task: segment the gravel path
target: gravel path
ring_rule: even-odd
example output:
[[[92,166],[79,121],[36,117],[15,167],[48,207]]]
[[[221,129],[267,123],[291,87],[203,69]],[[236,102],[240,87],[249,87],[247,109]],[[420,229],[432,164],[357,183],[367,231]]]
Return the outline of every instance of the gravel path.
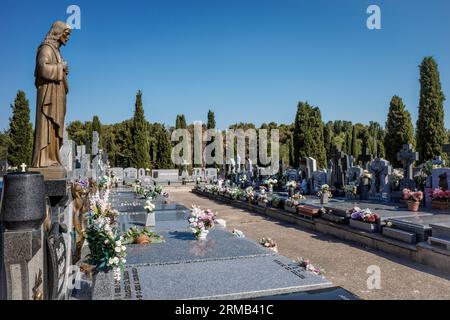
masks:
[[[325,276],[336,285],[342,287],[364,299],[450,299],[450,275],[416,263],[358,245],[279,221],[228,205],[195,195],[185,189],[175,192],[171,192],[171,201],[181,203],[188,207],[194,204],[217,211],[220,218],[227,220],[227,229],[231,230],[235,228],[243,231],[248,238],[255,240],[264,237],[269,237],[277,241],[279,253],[292,259],[299,257],[309,258],[312,263],[325,269]],[[366,272],[370,266],[377,266],[381,272],[381,289],[368,289],[367,282],[370,275]]]

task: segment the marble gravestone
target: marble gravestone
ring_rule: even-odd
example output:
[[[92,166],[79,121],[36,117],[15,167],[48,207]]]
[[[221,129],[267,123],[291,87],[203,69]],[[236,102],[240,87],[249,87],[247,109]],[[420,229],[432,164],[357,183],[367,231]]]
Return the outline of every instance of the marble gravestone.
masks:
[[[217,169],[215,168],[206,168],[205,171],[205,179],[209,182],[211,182],[217,179],[218,173]]]
[[[140,168],[138,171],[138,179],[143,180],[145,177],[146,176],[146,172],[144,168]]]
[[[205,178],[205,176],[204,169],[200,168],[193,168],[193,172],[192,177],[195,182],[199,177],[202,182]]]
[[[288,182],[291,181],[298,181],[299,179],[299,175],[297,171],[298,170],[292,169],[288,169],[285,173],[286,179]]]
[[[93,156],[97,156],[99,152],[99,135],[97,131],[93,131],[92,136],[92,154]]]
[[[322,185],[327,184],[327,172],[324,170],[321,170],[313,172],[312,177],[312,188],[314,193],[316,193],[320,191]]]
[[[70,140],[66,128],[64,130],[63,140],[63,144],[60,150],[60,157],[62,164],[67,172],[70,173],[75,169],[75,145],[74,141]]]
[[[432,170],[432,185],[433,189],[438,188],[444,189],[445,190],[449,190],[450,188],[450,168],[436,168]]]
[[[117,180],[119,185],[121,185],[123,183],[124,175],[124,169],[119,167],[109,168],[110,173],[112,173]]]
[[[369,171],[372,175],[372,179],[369,194],[369,200],[381,200],[390,201],[390,196],[391,188],[389,182],[389,177],[392,173],[392,168],[389,161],[379,158],[378,158],[370,163],[369,167]]]
[[[346,182],[347,184],[354,183],[358,183],[360,178],[362,175],[364,170],[359,166],[353,166],[349,168],[346,173]]]
[[[124,170],[124,181],[126,184],[129,183],[134,183],[138,176],[138,173],[136,168],[127,168],[125,169]]]
[[[315,159],[311,157],[306,157],[306,169],[307,179],[311,179],[313,174],[313,172],[317,171],[317,163],[316,159]]]

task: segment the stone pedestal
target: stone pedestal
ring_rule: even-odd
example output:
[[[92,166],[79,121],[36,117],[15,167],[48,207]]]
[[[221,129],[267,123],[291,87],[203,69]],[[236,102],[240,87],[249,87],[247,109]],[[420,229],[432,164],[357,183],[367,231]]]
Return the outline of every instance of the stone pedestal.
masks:
[[[44,263],[43,236],[42,228],[37,230],[15,231],[8,231],[4,229],[1,232],[1,245],[2,249],[1,256],[2,263],[1,267],[0,296],[2,299],[13,300],[42,300],[44,297]]]
[[[67,177],[67,173],[64,167],[60,166],[54,166],[56,167],[36,168],[31,168],[30,167],[29,172],[36,172],[41,174],[44,176],[44,180],[46,180],[65,179]]]

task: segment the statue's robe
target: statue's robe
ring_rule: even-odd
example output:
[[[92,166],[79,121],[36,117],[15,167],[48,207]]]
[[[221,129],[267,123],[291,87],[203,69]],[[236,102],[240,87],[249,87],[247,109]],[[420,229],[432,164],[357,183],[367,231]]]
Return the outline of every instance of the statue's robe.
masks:
[[[61,162],[59,152],[63,139],[64,121],[66,110],[66,96],[68,92],[67,76],[64,70],[63,60],[58,47],[51,43],[44,42],[39,48],[37,53],[35,73],[35,84],[37,89],[35,133],[33,156],[32,166],[36,168],[55,166],[62,166]]]

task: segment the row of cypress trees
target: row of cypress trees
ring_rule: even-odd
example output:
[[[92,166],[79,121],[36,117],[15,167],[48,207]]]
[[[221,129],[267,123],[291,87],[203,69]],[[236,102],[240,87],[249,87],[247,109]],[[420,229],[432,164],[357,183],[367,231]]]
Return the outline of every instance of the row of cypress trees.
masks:
[[[373,148],[378,152],[371,152],[377,156],[383,156],[395,166],[402,166],[397,159],[397,154],[402,148],[404,144],[411,144],[419,151],[420,161],[432,160],[435,156],[445,156],[441,147],[447,140],[447,134],[444,121],[444,105],[445,97],[442,91],[437,63],[432,57],[425,57],[420,66],[420,91],[419,114],[416,126],[416,131],[414,135],[414,128],[411,120],[411,116],[400,97],[396,95],[391,100],[382,142],[384,147],[380,146]],[[315,158],[318,163],[319,167],[326,167],[326,160],[330,158],[332,145],[333,129],[330,125],[323,125],[319,108],[310,106],[307,102],[299,102],[294,125],[293,143],[294,153],[294,165],[298,166],[299,162],[307,156]],[[356,125],[346,135],[346,140],[341,147],[342,150],[357,157],[360,153],[357,145],[358,129]],[[377,135],[378,130],[374,128],[371,132],[361,132],[363,144],[368,145],[370,139]]]
[[[447,140],[447,132],[444,125],[444,105],[445,97],[442,91],[438,67],[433,57],[425,57],[420,66],[420,92],[419,113],[415,134],[410,114],[399,96],[394,96],[391,101],[384,131],[377,123],[371,123],[367,129],[357,125],[346,129],[345,140],[340,144],[343,151],[356,156],[361,152],[357,139],[362,140],[363,147],[368,147],[375,156],[385,156],[394,166],[399,166],[396,155],[405,143],[413,144],[419,153],[421,161],[429,160],[438,155],[445,156],[442,151],[442,146]],[[116,163],[120,165],[148,168],[153,166],[170,167],[170,155],[171,143],[166,129],[161,125],[150,125],[145,116],[142,101],[142,92],[138,91],[136,95],[134,117],[117,131],[113,140],[123,140],[120,136],[130,136],[122,143],[124,150],[116,151],[126,158],[126,163]],[[338,121],[333,124],[323,124],[320,109],[305,102],[299,102],[297,109],[292,140],[293,157],[294,166],[298,166],[300,160],[307,156],[315,157],[320,167],[325,167],[333,149],[333,135],[341,128],[336,128],[336,124],[349,127],[346,121]],[[18,166],[23,163],[30,165],[33,145],[33,129],[31,124],[29,103],[23,91],[18,91],[14,104],[11,105],[12,115],[8,132],[1,135],[2,149],[11,165]],[[102,134],[102,125],[98,116],[94,116],[89,128],[82,136],[77,136],[78,132],[68,132],[75,141],[90,139],[94,130]],[[188,128],[184,115],[177,115],[175,128]],[[208,114],[207,129],[216,127],[214,113],[210,110]]]

